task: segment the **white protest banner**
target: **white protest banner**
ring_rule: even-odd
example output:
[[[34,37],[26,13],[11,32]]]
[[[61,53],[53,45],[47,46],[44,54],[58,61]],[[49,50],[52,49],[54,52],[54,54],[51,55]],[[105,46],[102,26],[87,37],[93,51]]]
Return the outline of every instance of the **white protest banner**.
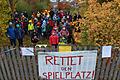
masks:
[[[64,80],[68,79],[73,80],[79,79],[77,80],[89,80],[94,79],[95,73],[96,61],[97,55],[97,51],[95,50],[91,51],[83,51],[67,52],[43,52],[45,53],[40,52],[38,55],[38,60],[39,72],[39,76],[41,76],[43,78],[55,80]]]
[[[111,52],[112,46],[102,46],[102,58],[112,57],[111,56]]]
[[[29,47],[21,47],[21,51],[23,56],[34,56],[34,49]]]

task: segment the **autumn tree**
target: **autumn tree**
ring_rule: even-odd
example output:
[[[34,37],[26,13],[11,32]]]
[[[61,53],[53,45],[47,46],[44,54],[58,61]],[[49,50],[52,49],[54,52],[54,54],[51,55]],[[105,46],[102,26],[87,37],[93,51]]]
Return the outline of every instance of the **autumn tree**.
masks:
[[[97,3],[97,1],[93,0],[89,0],[89,6],[87,11],[85,15],[86,19],[85,17],[84,23],[88,28],[88,32],[89,40],[88,38],[89,43],[92,43],[96,45],[113,45],[115,46],[120,45],[120,35],[119,37],[120,33],[120,1],[118,0],[114,0],[109,2],[105,2],[101,4]]]
[[[71,8],[70,3],[68,2],[59,2],[58,5],[58,9],[64,9],[62,10],[66,9]]]
[[[7,0],[0,0],[0,47],[3,43],[7,43],[4,41],[6,41],[6,37],[5,39],[6,35],[5,37],[6,27],[8,25],[6,25],[11,18],[10,14],[11,16],[11,9],[10,8]]]
[[[7,0],[1,0],[0,3],[0,25],[5,24],[10,18],[11,10],[8,4]]]
[[[101,4],[105,2],[109,2],[114,0],[97,0],[100,4]]]

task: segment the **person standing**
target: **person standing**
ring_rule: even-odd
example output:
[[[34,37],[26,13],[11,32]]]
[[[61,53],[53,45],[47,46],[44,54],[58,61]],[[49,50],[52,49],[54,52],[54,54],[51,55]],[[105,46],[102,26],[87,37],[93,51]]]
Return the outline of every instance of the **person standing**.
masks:
[[[60,32],[61,37],[68,37],[69,36],[69,32],[68,31],[64,26]]]
[[[8,26],[6,34],[9,39],[12,46],[15,47],[16,45],[16,37],[15,30],[13,26],[13,23],[11,22],[9,22],[9,28]]]
[[[32,20],[29,20],[28,29],[29,35],[31,36],[34,31],[34,23],[33,25]]]
[[[42,37],[46,37],[46,29],[47,23],[45,19],[44,19],[41,26],[41,33]]]
[[[59,42],[59,37],[54,33],[56,32],[52,32],[51,36],[49,38],[49,42],[52,47],[53,52],[54,51],[57,51],[58,44]]]
[[[26,35],[28,31],[28,18],[25,18],[21,23],[22,25],[21,27],[25,32]]]
[[[67,39],[68,41],[69,32],[64,26],[60,32],[60,42],[62,42],[66,44],[67,42],[68,44]]]
[[[15,31],[16,37],[18,41],[20,47],[23,46],[23,40],[25,32],[24,31],[20,26],[20,24],[16,24]]]
[[[77,17],[78,21],[80,19],[82,19],[82,17],[79,13],[78,11]]]
[[[75,12],[73,19],[73,21],[76,21],[77,19],[77,14]]]
[[[68,40],[67,39],[68,44],[74,44],[75,42],[73,36],[74,36],[73,32],[74,28],[74,24],[71,22],[69,27],[68,28],[69,33]]]
[[[31,43],[32,41],[34,48],[36,44],[39,40],[39,37],[37,32],[36,31],[35,29],[31,36]]]
[[[51,18],[52,19],[53,19],[54,13],[55,12],[51,9],[49,14]]]

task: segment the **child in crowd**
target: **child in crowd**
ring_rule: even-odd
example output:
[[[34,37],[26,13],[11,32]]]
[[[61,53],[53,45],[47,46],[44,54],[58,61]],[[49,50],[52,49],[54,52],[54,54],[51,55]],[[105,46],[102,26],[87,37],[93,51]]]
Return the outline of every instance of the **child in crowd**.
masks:
[[[57,51],[58,44],[59,42],[59,38],[54,31],[53,33],[52,31],[52,34],[49,38],[49,42],[52,47],[53,52],[54,51]]]

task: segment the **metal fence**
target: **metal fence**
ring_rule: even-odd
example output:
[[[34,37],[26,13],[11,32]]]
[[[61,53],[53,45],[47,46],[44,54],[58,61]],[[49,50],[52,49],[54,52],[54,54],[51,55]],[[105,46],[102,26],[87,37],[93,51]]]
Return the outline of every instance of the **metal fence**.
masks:
[[[25,57],[21,56],[21,52],[19,48],[13,49],[15,48],[9,47],[4,47],[6,48],[1,48],[0,53],[0,80],[44,80],[42,79],[38,76],[38,71],[37,56],[33,56],[31,57],[29,56]],[[119,49],[112,49],[112,57],[110,58],[102,58],[101,51],[102,50],[98,49],[97,63],[96,67],[95,80],[120,80],[120,53]],[[80,50],[88,50],[95,49],[97,48],[87,47],[78,47],[80,48],[75,48],[73,49]]]

